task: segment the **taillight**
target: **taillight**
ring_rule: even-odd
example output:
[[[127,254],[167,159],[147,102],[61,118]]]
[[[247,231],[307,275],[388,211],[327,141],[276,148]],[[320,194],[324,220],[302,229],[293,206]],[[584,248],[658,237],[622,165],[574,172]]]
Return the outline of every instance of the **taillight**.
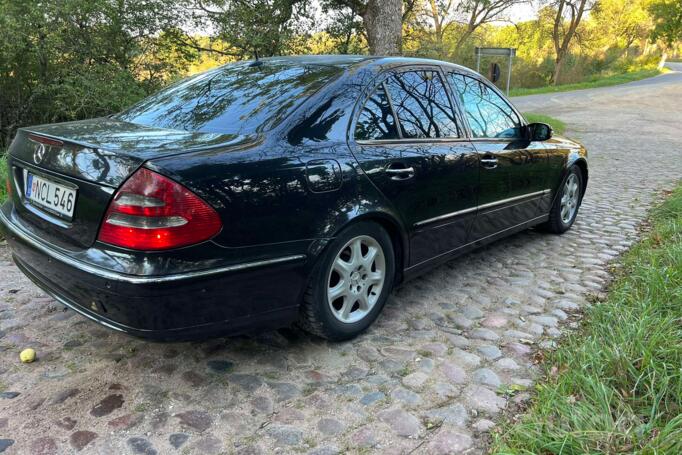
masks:
[[[178,183],[146,168],[141,168],[130,177],[116,193],[106,213],[97,239],[102,242],[130,249],[145,250],[163,250],[195,244],[210,239],[221,230],[222,224],[216,211],[196,195]]]

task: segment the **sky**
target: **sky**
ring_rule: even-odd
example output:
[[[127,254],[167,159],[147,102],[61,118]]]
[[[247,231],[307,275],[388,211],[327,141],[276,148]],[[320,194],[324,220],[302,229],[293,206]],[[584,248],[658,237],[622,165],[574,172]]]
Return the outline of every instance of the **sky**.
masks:
[[[539,8],[538,2],[533,2],[531,3],[527,3],[516,5],[509,10],[509,19],[515,23],[532,20],[537,18],[537,12]]]

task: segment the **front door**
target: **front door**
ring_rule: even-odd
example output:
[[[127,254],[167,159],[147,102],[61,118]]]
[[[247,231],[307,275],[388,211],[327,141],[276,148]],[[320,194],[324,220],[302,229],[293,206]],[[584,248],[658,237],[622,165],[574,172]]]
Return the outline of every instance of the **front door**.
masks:
[[[486,83],[475,78],[452,72],[448,76],[469,124],[473,144],[480,156],[480,185],[478,199],[478,213],[471,232],[471,241],[479,240],[522,224],[546,214],[546,206],[544,202],[549,196],[547,185],[547,176],[548,166],[546,149],[542,143],[526,140],[521,118],[505,99]]]
[[[433,66],[389,71],[383,75],[380,82],[364,103],[355,126],[355,138],[351,146],[363,170],[382,193],[390,200],[410,231],[410,267],[455,249],[466,243],[468,232],[475,217],[476,193],[479,172],[478,155],[471,142],[466,139],[438,69]]]

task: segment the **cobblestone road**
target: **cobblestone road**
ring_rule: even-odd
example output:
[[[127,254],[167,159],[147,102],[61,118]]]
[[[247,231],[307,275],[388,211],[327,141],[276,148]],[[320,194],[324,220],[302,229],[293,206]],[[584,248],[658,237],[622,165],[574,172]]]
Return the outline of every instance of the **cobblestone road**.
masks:
[[[352,343],[330,344],[290,329],[258,336],[180,344],[152,344],[108,331],[63,308],[31,285],[10,262],[6,247],[0,247],[0,453],[87,453],[317,453],[484,453],[487,433],[510,401],[528,399],[524,391],[507,398],[500,392],[512,385],[531,386],[535,374],[530,351],[553,342],[580,307],[610,279],[606,264],[636,240],[636,227],[657,195],[682,176],[682,73],[671,73],[651,80],[612,88],[514,100],[524,111],[546,112],[569,123],[569,135],[582,141],[589,148],[591,172],[588,192],[574,228],[563,237],[527,231],[460,258],[396,290],[375,327]],[[18,350],[31,346],[38,351],[39,361],[28,366],[18,363]]]

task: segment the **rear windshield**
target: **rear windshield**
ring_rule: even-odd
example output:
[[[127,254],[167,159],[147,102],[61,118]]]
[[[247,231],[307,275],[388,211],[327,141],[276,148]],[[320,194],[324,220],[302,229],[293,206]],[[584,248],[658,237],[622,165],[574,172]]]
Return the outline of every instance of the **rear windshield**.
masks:
[[[270,129],[283,119],[306,98],[342,71],[339,67],[318,65],[295,66],[270,61],[256,67],[245,63],[228,65],[184,80],[149,97],[115,117],[128,122],[163,128],[206,132],[244,134]]]

